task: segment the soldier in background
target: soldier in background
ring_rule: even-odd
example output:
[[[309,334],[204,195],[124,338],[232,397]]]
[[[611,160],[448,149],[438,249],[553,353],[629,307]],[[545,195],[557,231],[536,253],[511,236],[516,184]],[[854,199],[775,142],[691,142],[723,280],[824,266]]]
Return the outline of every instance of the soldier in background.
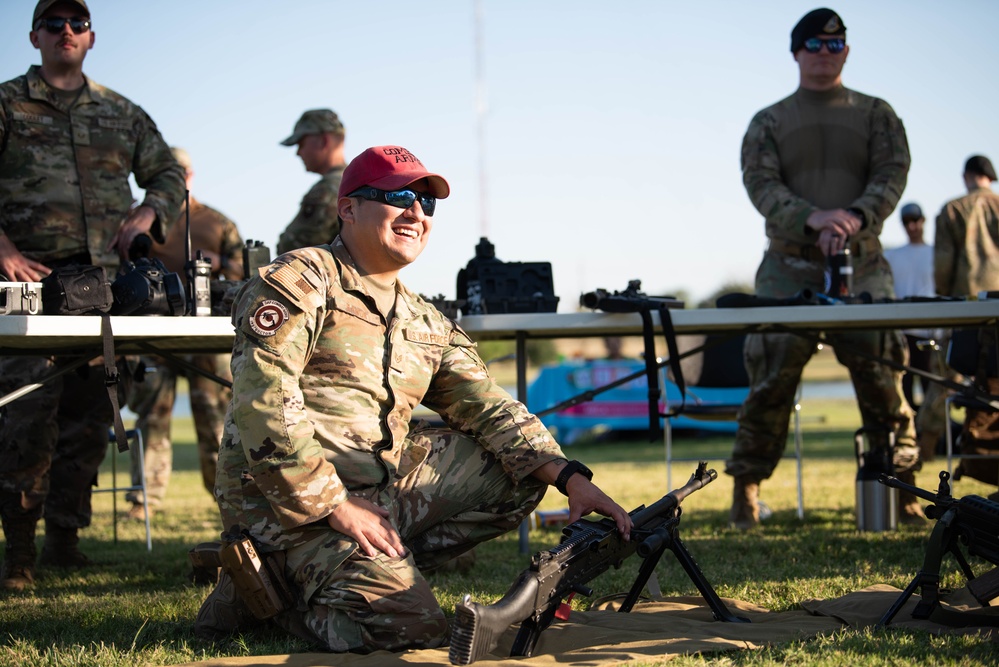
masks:
[[[111,277],[136,237],[145,233],[162,242],[176,215],[184,195],[183,174],[150,117],[136,104],[87,78],[82,71],[83,61],[95,42],[89,10],[85,1],[40,0],[34,9],[29,36],[43,63],[0,87],[0,272],[12,281],[36,281],[60,266],[83,263],[104,266]],[[101,366],[63,375],[4,407],[0,416],[0,512],[6,544],[2,580],[3,589],[22,590],[33,585],[36,564],[35,527],[44,513],[45,539],[40,561],[44,565],[81,568],[90,561],[79,549],[78,530],[91,522],[91,486],[107,451],[109,426],[114,420]],[[0,393],[5,394],[39,378],[54,368],[52,359],[33,357],[0,358]],[[128,179],[130,172],[146,195],[134,210]]]
[[[338,652],[437,648],[446,642],[448,624],[424,573],[493,538],[517,528],[552,484],[568,497],[571,522],[594,510],[611,517],[626,540],[632,527],[629,514],[591,482],[592,473],[577,461],[568,462],[541,422],[495,382],[465,332],[399,281],[399,271],[417,259],[427,242],[437,201],[450,195],[444,178],[429,172],[411,152],[395,145],[368,148],[347,166],[339,191],[338,212],[344,227],[331,245],[303,248],[283,255],[243,288],[234,307],[233,398],[220,451],[216,495],[225,529],[245,529],[260,543],[260,552],[292,583],[297,595],[293,608],[274,618],[285,630]],[[237,595],[231,574],[225,569],[197,616],[195,632],[206,639],[239,631],[250,611]],[[447,428],[410,427],[413,408],[421,403],[442,416]]]
[[[826,293],[825,274],[829,257],[847,248],[853,254],[854,292],[869,292],[875,299],[893,296],[892,277],[878,238],[905,185],[910,161],[905,130],[888,103],[843,87],[841,73],[849,51],[845,25],[837,13],[824,7],[807,13],[791,32],[791,51],[799,67],[799,88],[794,94],[756,114],[749,126],[742,147],[743,178],[748,195],[764,218],[769,245],[756,276],[756,289],[759,296],[785,298],[805,289]],[[815,352],[815,343],[788,333],[749,334],[744,350],[751,390],[738,416],[739,427],[726,472],[735,478],[730,520],[736,528],[748,529],[759,524],[758,485],[772,474],[785,449],[790,414],[803,368]],[[908,359],[905,344],[899,331],[873,331],[828,335],[840,363],[849,367],[864,426],[879,445],[887,446],[890,431],[896,435],[896,476],[911,483],[919,463],[912,412],[902,393],[900,373],[883,364],[851,355],[846,346],[900,363]],[[914,496],[900,496],[902,521],[923,521],[922,511]]]
[[[161,357],[144,357],[146,371],[141,381],[134,383],[129,405],[137,415],[136,426],[142,433],[145,450],[145,498],[141,491],[130,492],[126,498],[133,504],[127,513],[130,519],[145,520],[147,506],[150,513],[162,506],[172,469],[171,419],[176,397],[177,378],[187,378],[191,410],[196,432],[203,483],[209,493],[213,493],[219,444],[221,440],[225,411],[232,395],[228,388],[194,370],[175,367]],[[218,211],[189,196],[191,253],[200,252],[212,262],[211,279],[241,280],[244,276],[242,255],[243,241],[234,222]],[[181,211],[163,244],[153,243],[149,257],[161,260],[168,270],[183,275],[187,256],[187,208]],[[205,372],[231,381],[228,354],[192,354],[180,358]],[[191,189],[194,175],[190,157],[184,149],[174,147],[171,151],[186,173],[186,188]],[[132,447],[132,486],[139,486],[141,479],[138,452]]]
[[[975,154],[966,161],[962,177],[968,193],[945,204],[936,220],[934,255],[935,280],[938,293],[945,296],[972,297],[988,291],[999,291],[999,196],[990,187],[998,179],[993,165],[987,157]],[[960,441],[962,453],[999,456],[999,412],[967,408]],[[954,480],[966,475],[990,484],[999,484],[999,468],[994,460],[966,459],[961,461],[954,473]],[[999,377],[974,377],[979,387],[991,394],[999,394]],[[949,415],[943,415],[945,390],[935,383],[931,390],[938,403],[937,412],[946,419],[945,428],[949,427]],[[995,345],[992,330],[982,329],[979,344]],[[988,496],[994,500],[999,500],[998,492]]]
[[[910,202],[900,208],[900,219],[909,241],[906,245],[885,250],[884,254],[891,267],[896,298],[917,297],[931,297],[936,294],[933,276],[933,247],[924,242],[925,218],[918,204]],[[928,346],[928,342],[937,338],[936,332],[930,329],[908,329],[903,331],[909,353],[910,367],[930,372],[933,368],[933,350]],[[917,434],[920,419],[919,408],[914,399],[913,387],[915,378],[911,373],[904,373],[902,379],[904,396],[912,408],[917,411]],[[930,384],[925,378],[919,377],[919,383],[924,400]]]
[[[298,146],[297,153],[307,171],[318,174],[322,177],[309,191],[302,200],[299,212],[294,219],[280,235],[276,252],[280,254],[299,248],[331,243],[339,232],[339,224],[337,214],[337,194],[342,174],[346,164],[344,156],[344,127],[336,113],[328,109],[315,109],[304,112],[296,124],[291,136],[280,143],[286,146]]]

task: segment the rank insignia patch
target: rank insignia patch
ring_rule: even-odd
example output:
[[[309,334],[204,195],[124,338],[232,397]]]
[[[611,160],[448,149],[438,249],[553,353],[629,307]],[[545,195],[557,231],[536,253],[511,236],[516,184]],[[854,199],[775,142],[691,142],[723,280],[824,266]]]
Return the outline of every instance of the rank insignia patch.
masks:
[[[263,301],[254,312],[250,319],[250,326],[253,331],[261,336],[273,336],[276,332],[289,318],[290,314],[285,305],[277,301],[269,299]]]

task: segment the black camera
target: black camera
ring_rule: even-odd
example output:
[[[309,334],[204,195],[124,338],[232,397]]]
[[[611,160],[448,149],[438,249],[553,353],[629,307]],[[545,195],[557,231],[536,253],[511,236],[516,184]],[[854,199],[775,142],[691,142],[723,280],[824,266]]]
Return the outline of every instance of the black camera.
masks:
[[[148,257],[152,247],[152,240],[147,234],[141,234],[134,240],[129,249],[129,261],[125,262],[111,286],[113,300],[110,315],[184,315],[186,311],[186,301],[184,285],[179,275],[169,271],[159,259]]]

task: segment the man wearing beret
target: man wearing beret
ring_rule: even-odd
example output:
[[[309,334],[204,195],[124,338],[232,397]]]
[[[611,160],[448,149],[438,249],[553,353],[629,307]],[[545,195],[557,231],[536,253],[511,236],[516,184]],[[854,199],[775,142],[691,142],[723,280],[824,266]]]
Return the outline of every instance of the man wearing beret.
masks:
[[[328,109],[315,109],[306,111],[295,125],[292,135],[280,143],[286,146],[298,146],[297,152],[307,172],[319,174],[321,178],[308,192],[302,200],[299,212],[294,219],[280,235],[277,247],[278,255],[294,249],[330,243],[340,230],[337,215],[337,192],[345,165],[344,152],[344,127],[336,113]]]
[[[986,291],[999,291],[999,197],[990,186],[997,178],[992,162],[982,154],[967,158],[962,175],[968,193],[944,205],[936,220],[934,255],[935,282],[938,294],[957,297],[970,297]],[[961,451],[965,453],[999,456],[999,413],[968,408],[966,412],[961,441]],[[955,480],[964,474],[990,484],[999,484],[996,461],[965,458],[954,472]],[[991,394],[999,394],[999,377],[974,377],[980,388]],[[993,340],[983,328],[980,343],[994,345]],[[989,498],[999,499],[998,492]],[[933,395],[944,394],[939,390]]]
[[[111,277],[137,235],[147,234],[162,242],[184,198],[184,175],[150,117],[131,101],[85,77],[82,63],[95,42],[90,12],[85,1],[40,0],[35,8],[28,37],[41,56],[41,66],[32,66],[26,74],[0,85],[0,273],[12,281],[37,281],[56,268],[71,264],[103,265]],[[3,408],[0,414],[0,510],[6,542],[2,587],[20,591],[34,583],[36,525],[44,513],[45,538],[41,564],[76,568],[90,562],[78,547],[78,529],[89,525],[91,517],[91,487],[106,451],[113,414],[100,365],[58,377]],[[52,370],[53,359],[33,357],[0,358],[0,395],[35,381]],[[144,200],[133,209],[129,174],[145,192]]]
[[[757,295],[784,298],[805,289],[826,293],[828,258],[846,249],[852,256],[854,292],[869,292],[875,299],[893,296],[892,277],[878,238],[884,221],[893,210],[905,186],[910,160],[905,130],[887,102],[843,87],[841,73],[849,51],[843,19],[831,9],[821,8],[807,13],[791,32],[791,52],[799,68],[799,87],[792,95],[757,113],[749,125],[742,146],[743,181],[750,199],[764,218],[769,244],[755,278]],[[770,477],[784,451],[790,415],[803,368],[816,350],[815,343],[791,334],[769,333],[748,336],[744,352],[752,388],[741,410],[732,456],[725,469],[735,480],[730,520],[736,528],[749,529],[759,524],[759,485]],[[902,394],[900,373],[883,364],[850,353],[851,349],[901,363],[908,357],[905,344],[898,330],[828,335],[840,362],[849,368],[870,446],[887,446],[894,436],[896,475],[911,483],[919,463],[911,408]],[[900,498],[900,515],[903,521],[924,521],[918,502],[912,496]]]
[[[427,244],[437,204],[449,195],[449,184],[402,146],[377,146],[364,151],[344,170],[337,203],[342,228],[333,243],[286,252],[242,289],[234,305],[233,394],[219,456],[215,493],[226,532],[246,530],[295,591],[291,607],[274,618],[285,630],[337,652],[435,648],[447,642],[447,622],[424,574],[482,543],[516,528],[552,485],[568,497],[571,522],[594,510],[613,519],[626,540],[632,527],[628,513],[591,482],[592,473],[578,461],[568,461],[541,422],[494,381],[465,331],[399,282],[399,271],[417,259]],[[244,629],[249,615],[231,572],[226,568],[200,611],[194,627],[198,636],[210,638]],[[421,404],[439,414],[446,427],[410,427],[413,409]]]

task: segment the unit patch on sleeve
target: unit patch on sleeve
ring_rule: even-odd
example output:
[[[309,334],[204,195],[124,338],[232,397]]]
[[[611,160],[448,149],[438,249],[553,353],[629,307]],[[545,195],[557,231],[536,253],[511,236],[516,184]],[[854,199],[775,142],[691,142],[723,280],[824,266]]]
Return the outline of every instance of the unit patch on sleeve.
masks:
[[[273,336],[276,332],[290,317],[289,309],[282,303],[273,299],[268,299],[261,302],[251,317],[249,323],[252,330],[257,334],[261,336]]]

